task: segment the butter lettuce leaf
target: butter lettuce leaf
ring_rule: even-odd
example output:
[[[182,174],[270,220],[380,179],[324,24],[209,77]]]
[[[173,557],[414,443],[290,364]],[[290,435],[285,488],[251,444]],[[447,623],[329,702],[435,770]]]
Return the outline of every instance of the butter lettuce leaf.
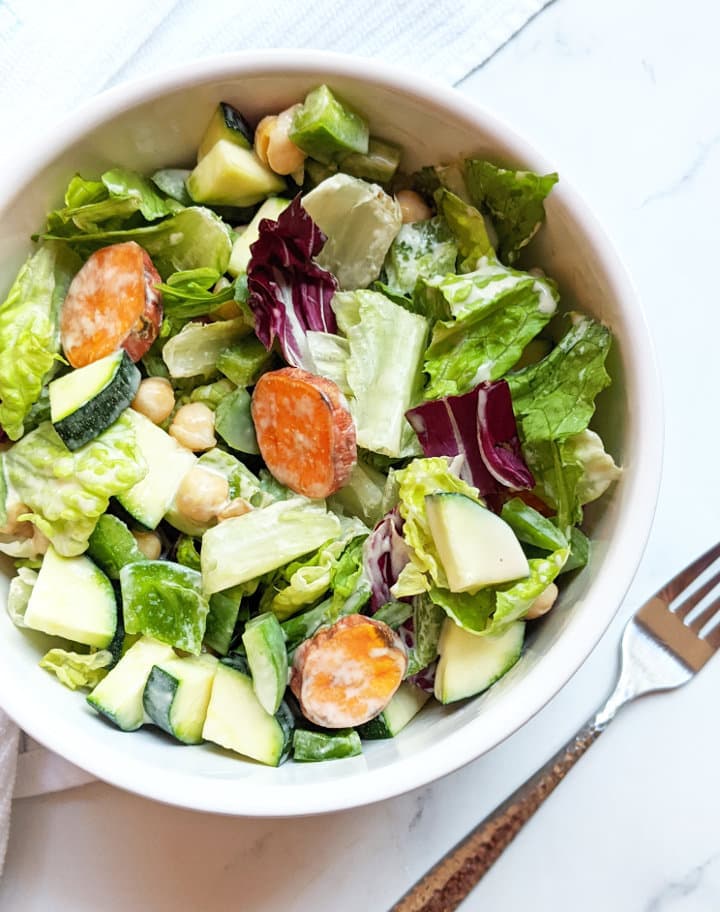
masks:
[[[419,278],[429,278],[454,272],[458,249],[445,219],[438,217],[432,219],[403,224],[392,244],[385,260],[385,281],[388,287],[401,295],[412,294]]]
[[[555,578],[562,569],[569,556],[569,548],[562,548],[544,558],[530,559],[530,573],[528,577],[509,584],[481,589],[476,593],[452,593],[445,589],[433,588],[430,592],[431,599],[443,608],[448,616],[463,629],[475,635],[492,636],[501,635],[512,623],[525,617],[530,606]]]
[[[113,425],[92,441],[74,452],[68,451],[50,423],[44,423],[17,442],[4,456],[8,479],[22,502],[28,506],[29,512],[19,518],[31,521],[52,543],[62,556],[74,556],[86,551],[89,538],[99,517],[107,510],[110,498],[132,487],[146,475],[147,468],[137,444],[131,422],[123,415]]]
[[[439,492],[456,492],[464,494],[479,503],[478,490],[463,481],[451,470],[451,461],[443,456],[413,460],[406,468],[395,473],[399,494],[399,511],[404,521],[403,536],[410,549],[410,563],[403,568],[397,583],[391,590],[392,595],[397,598],[414,593],[407,592],[407,581],[411,577],[416,585],[421,585],[418,574],[422,574],[438,587],[447,587],[447,579],[431,534],[425,506],[425,496]],[[428,589],[427,582],[423,588]],[[418,593],[424,590],[416,589]]]
[[[502,168],[480,159],[470,159],[465,161],[465,180],[471,200],[480,210],[489,213],[498,236],[498,254],[501,261],[510,264],[515,262],[521,249],[526,246],[539,229],[545,218],[544,200],[558,180],[557,173],[540,175],[527,171],[518,171]]]
[[[6,607],[10,618],[17,627],[25,627],[24,618],[33,589],[38,577],[38,572],[24,567],[20,567],[16,576],[12,578],[9,588]]]
[[[60,346],[58,320],[59,310],[73,276],[81,264],[79,258],[60,243],[49,243],[40,247],[22,266],[0,310],[0,423],[10,439],[17,440],[24,433],[24,422],[32,406],[40,397],[44,382],[59,358],[58,354]]]
[[[459,272],[464,273],[475,271],[481,257],[494,257],[495,253],[489,237],[484,218],[478,210],[447,189],[441,188],[435,194],[438,211],[442,213],[456,242],[460,257]],[[453,272],[454,268],[446,271]]]
[[[365,290],[335,293],[332,303],[340,329],[348,340],[350,352],[346,367],[347,384],[352,393],[348,403],[356,425],[357,446],[392,457],[399,457],[414,435],[405,417],[405,412],[419,399],[421,384],[421,365],[429,325],[423,317],[409,312],[377,292]]]
[[[605,361],[611,345],[611,334],[604,325],[585,316],[574,315],[572,326],[556,346],[545,358],[508,376],[516,416],[524,443],[564,439],[586,430],[595,409],[595,397],[611,382],[605,367]]]
[[[434,284],[433,291],[446,302],[454,319],[441,321],[435,324],[430,345],[427,350],[424,369],[431,377],[425,396],[430,399],[466,393],[483,381],[499,379],[518,362],[527,343],[543,329],[555,312],[558,296],[555,287],[550,281],[508,268],[488,257],[482,257],[474,271],[463,275],[450,275]]]
[[[40,667],[55,674],[60,682],[72,690],[82,687],[91,689],[97,685],[107,673],[113,660],[112,653],[106,649],[87,654],[81,654],[59,648],[55,648],[48,651],[40,661]]]

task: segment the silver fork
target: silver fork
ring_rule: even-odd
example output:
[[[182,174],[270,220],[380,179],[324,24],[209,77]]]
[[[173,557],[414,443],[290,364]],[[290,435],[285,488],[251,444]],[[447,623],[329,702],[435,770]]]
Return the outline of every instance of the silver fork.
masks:
[[[705,664],[720,647],[720,625],[712,626],[720,612],[720,571],[716,566],[699,588],[692,589],[692,584],[720,558],[720,542],[680,572],[643,605],[627,623],[622,637],[620,674],[615,688],[605,703],[588,723],[536,773],[452,849],[392,907],[391,912],[453,912],[496,861],[526,823],[608,725],[622,706],[642,695],[676,688],[688,682]],[[709,602],[694,612],[706,598]]]

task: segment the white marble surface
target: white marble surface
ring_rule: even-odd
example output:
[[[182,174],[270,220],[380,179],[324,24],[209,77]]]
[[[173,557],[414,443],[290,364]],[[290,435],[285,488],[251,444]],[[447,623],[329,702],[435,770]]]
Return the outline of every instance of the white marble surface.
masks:
[[[617,242],[638,286],[655,338],[665,386],[667,418],[666,467],[657,517],[644,563],[619,618],[585,666],[557,698],[525,728],[487,756],[430,787],[372,807],[322,818],[280,821],[217,818],[160,806],[98,783],[61,794],[16,802],[11,843],[0,893],[0,909],[23,912],[152,909],[156,912],[234,908],[263,912],[383,911],[441,854],[547,758],[595,708],[611,685],[622,618],[670,573],[718,538],[720,504],[717,465],[720,437],[717,413],[719,303],[715,270],[720,179],[720,68],[716,42],[720,11],[710,0],[633,0],[557,0],[489,62],[463,82],[459,89],[498,111],[544,149],[561,173],[581,190]],[[705,912],[720,909],[720,732],[717,721],[720,660],[716,660],[684,691],[648,699],[627,709],[536,816],[467,901],[462,909]]]

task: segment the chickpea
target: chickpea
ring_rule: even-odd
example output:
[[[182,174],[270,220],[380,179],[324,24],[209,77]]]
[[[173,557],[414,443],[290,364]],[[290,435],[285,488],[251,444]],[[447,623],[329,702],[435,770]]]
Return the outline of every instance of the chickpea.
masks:
[[[227,502],[229,494],[229,485],[225,478],[217,474],[196,466],[185,475],[179,487],[176,497],[176,506],[179,512],[187,519],[193,522],[203,524],[211,522]]]
[[[172,386],[166,378],[154,377],[142,380],[131,406],[134,410],[142,414],[158,426],[165,421],[172,412],[175,406],[175,398]]]
[[[430,219],[432,216],[432,212],[421,196],[417,192],[409,190],[401,190],[396,194],[396,198],[401,210],[403,223],[408,223]]]
[[[257,126],[255,133],[254,146],[255,153],[264,164],[268,164],[268,149],[271,133],[277,120],[277,115],[268,115],[261,120]]]
[[[307,154],[301,150],[290,140],[289,135],[294,115],[299,105],[294,105],[279,114],[270,130],[267,152],[267,162],[271,169],[278,174],[285,175],[291,174],[302,168]]]
[[[556,600],[559,592],[558,588],[554,583],[550,583],[546,588],[532,603],[525,618],[531,620],[538,618],[549,612]]]
[[[176,413],[168,432],[183,446],[192,451],[201,451],[211,449],[216,443],[214,429],[215,417],[213,412],[206,404],[199,402],[194,402],[182,406]]]
[[[221,522],[227,519],[244,515],[254,509],[249,502],[243,498],[237,497],[225,504],[217,514],[218,521]]]
[[[162,545],[160,537],[154,532],[149,532],[133,531],[133,535],[142,554],[149,560],[158,560],[162,551]]]

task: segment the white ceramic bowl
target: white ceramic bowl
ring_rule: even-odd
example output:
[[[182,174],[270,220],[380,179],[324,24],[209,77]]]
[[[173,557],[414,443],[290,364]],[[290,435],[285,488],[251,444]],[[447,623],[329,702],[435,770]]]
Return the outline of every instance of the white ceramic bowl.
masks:
[[[560,283],[563,304],[588,311],[611,326],[616,341],[610,365],[615,384],[599,400],[598,425],[614,455],[626,466],[623,479],[589,515],[593,540],[592,562],[563,592],[562,603],[537,628],[520,663],[484,696],[455,706],[426,710],[397,739],[367,744],[363,757],[325,764],[288,764],[272,770],[210,747],[181,747],[150,729],[127,735],[106,724],[86,705],[81,693],[71,693],[38,667],[43,637],[16,629],[4,611],[0,611],[0,703],[29,734],[69,760],[110,783],[165,802],[208,811],[246,815],[288,816],[324,812],[365,804],[418,787],[457,768],[492,748],[532,717],[564,685],[592,650],[616,611],[636,570],[652,520],[659,480],[662,444],[660,395],[649,337],[638,302],[616,253],[581,200],[562,180],[549,199],[547,223],[534,243],[533,259]],[[78,171],[89,177],[117,164],[144,171],[191,162],[210,111],[220,99],[233,102],[252,119],[300,100],[310,88],[325,81],[369,118],[373,133],[404,145],[406,169],[472,153],[514,162],[543,173],[556,168],[509,128],[458,93],[378,62],[318,52],[277,51],[239,54],[194,64],[108,91],[74,114],[15,166],[0,173],[0,289],[7,289],[47,211],[58,205],[70,175]],[[4,602],[8,577],[0,572],[0,601]]]

